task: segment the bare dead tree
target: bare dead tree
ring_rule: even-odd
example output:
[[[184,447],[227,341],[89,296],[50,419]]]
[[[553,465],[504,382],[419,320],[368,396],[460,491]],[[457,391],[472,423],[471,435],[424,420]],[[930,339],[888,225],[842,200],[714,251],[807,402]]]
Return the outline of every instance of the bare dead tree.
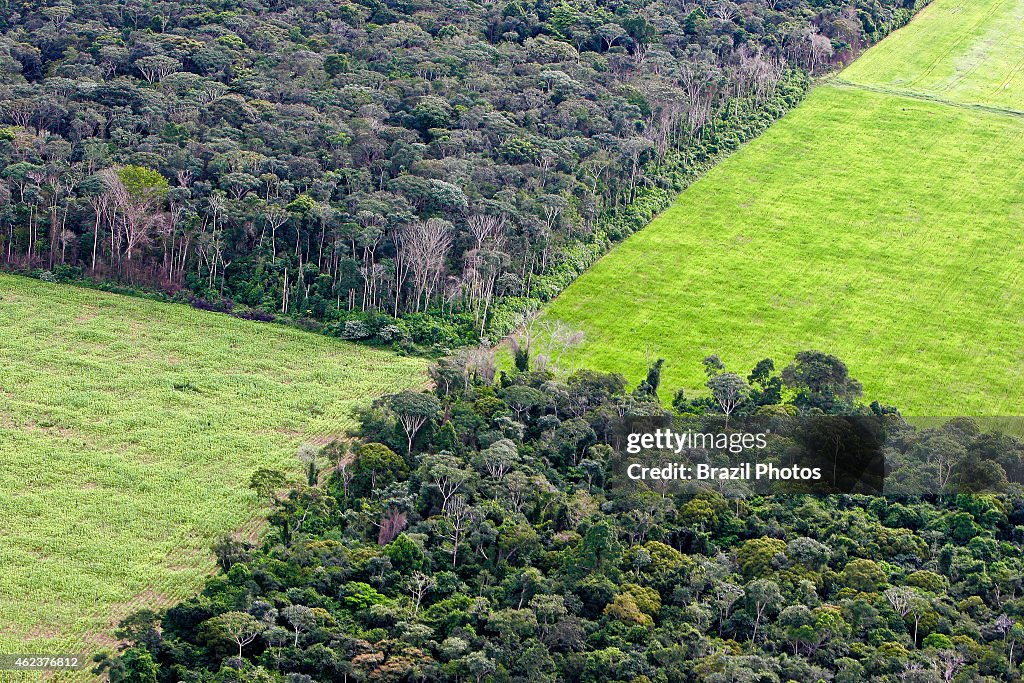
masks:
[[[163,55],[152,55],[139,58],[135,61],[135,65],[144,79],[150,83],[158,83],[168,76],[178,71],[182,68],[182,63],[176,59]]]
[[[721,0],[712,6],[711,11],[713,17],[723,22],[728,22],[733,20],[737,16],[738,9],[734,3],[729,0]]]
[[[457,567],[457,559],[459,546],[463,539],[466,532],[470,527],[475,516],[475,512],[462,495],[456,495],[449,501],[444,513],[442,521],[439,525],[439,534],[451,543],[453,567]]]
[[[946,649],[939,651],[933,660],[938,674],[945,683],[951,683],[963,667],[966,660],[963,654],[955,650]]]
[[[474,239],[477,249],[482,249],[487,244],[493,249],[499,250],[503,248],[506,240],[507,221],[504,216],[478,215],[469,216],[467,222],[470,232]]]
[[[452,245],[452,224],[442,219],[432,218],[422,222],[418,221],[407,226],[402,235],[401,244],[413,280],[414,290],[414,311],[418,312],[429,307],[429,302],[444,270],[445,262]]]
[[[94,223],[92,252],[91,269],[94,274],[96,270],[98,246],[100,241],[100,231],[101,225],[105,224],[109,225],[112,220],[111,214],[113,207],[113,195],[109,188],[104,180],[104,188],[100,191],[89,198],[89,203],[93,210],[94,214]]]
[[[159,210],[162,199],[158,194],[145,192],[133,193],[122,183],[115,169],[108,169],[100,174],[107,190],[111,195],[115,219],[113,232],[117,233],[116,243],[124,248],[125,259],[130,263],[137,252],[148,243],[155,228],[162,219],[162,215]]]
[[[418,614],[423,599],[436,584],[436,580],[432,577],[418,570],[412,574],[406,584],[406,589],[410,594],[414,601],[414,614]]]
[[[378,538],[378,545],[382,546],[391,542],[407,526],[407,513],[393,508],[382,519],[377,525],[379,529]]]
[[[289,216],[287,212],[281,207],[275,205],[267,208],[262,214],[263,221],[265,226],[270,227],[271,231],[272,259],[272,264],[276,262],[276,233],[288,220]]]
[[[497,371],[497,363],[493,349],[485,345],[482,345],[459,352],[459,356],[466,368],[467,383],[474,378],[486,385],[493,384]]]
[[[542,355],[549,361],[552,371],[557,372],[559,362],[565,352],[582,344],[585,338],[584,332],[573,329],[562,321],[543,320],[540,324],[542,339],[541,344],[544,351]]]

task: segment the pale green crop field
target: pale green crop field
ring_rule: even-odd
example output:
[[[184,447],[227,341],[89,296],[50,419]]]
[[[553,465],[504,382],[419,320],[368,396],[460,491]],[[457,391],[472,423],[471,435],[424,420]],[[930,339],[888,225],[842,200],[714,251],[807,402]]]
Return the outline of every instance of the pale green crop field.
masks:
[[[587,340],[569,361],[623,373],[636,384],[651,358],[666,357],[663,399],[682,386],[692,395],[703,390],[702,357],[715,352],[733,369],[744,374],[763,356],[784,364],[799,350],[816,349],[837,354],[865,384],[865,396],[898,406],[910,415],[1021,414],[1024,402],[1024,176],[1019,153],[1024,147],[1023,119],[849,87],[820,86],[807,101],[683,193],[676,204],[605,257],[554,301],[546,313],[586,332]]]
[[[0,652],[76,652],[108,643],[111,624],[134,609],[160,606],[194,593],[214,565],[208,547],[217,534],[234,529],[254,533],[260,507],[246,484],[255,468],[272,465],[296,471],[295,449],[304,442],[326,440],[350,427],[353,408],[380,394],[426,383],[425,362],[278,326],[250,322],[182,307],[0,274]]]
[[[907,91],[958,103],[981,104],[1020,111],[1024,110],[1024,8],[1024,0],[933,0],[911,23],[874,47],[840,74],[841,79],[868,86]]]

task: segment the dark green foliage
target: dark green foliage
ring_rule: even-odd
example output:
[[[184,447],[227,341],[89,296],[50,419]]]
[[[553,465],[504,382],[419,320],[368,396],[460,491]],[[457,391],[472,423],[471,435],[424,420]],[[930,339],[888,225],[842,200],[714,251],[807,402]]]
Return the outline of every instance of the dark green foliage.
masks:
[[[427,561],[425,555],[416,543],[409,539],[403,532],[384,548],[384,552],[391,561],[392,567],[397,571],[403,574],[408,574],[412,572],[427,569]]]
[[[797,353],[795,362],[784,369],[782,373],[782,379],[786,386],[797,393],[796,404],[802,407],[816,408],[829,412],[849,406],[861,396],[862,388],[859,382],[850,378],[845,364],[834,356],[815,351]]]
[[[395,452],[383,444],[377,443],[367,443],[357,448],[354,469],[355,477],[353,481],[353,485],[356,491],[368,492],[377,489],[383,489],[400,477],[408,473],[406,462]]]
[[[483,681],[535,680],[597,682],[764,680],[904,681],[908,670],[933,681],[953,670],[953,680],[1017,680],[1024,634],[1024,553],[1021,549],[1024,498],[1016,487],[999,494],[887,498],[856,495],[726,498],[714,487],[689,496],[625,482],[614,466],[616,431],[608,428],[609,417],[665,414],[649,393],[630,391],[622,377],[584,370],[562,380],[543,373],[511,373],[498,386],[480,381],[468,366],[449,359],[433,375],[448,378],[430,447],[413,451],[407,459],[377,440],[383,433],[405,442],[397,411],[410,396],[384,399],[362,416],[362,442],[326,482],[276,495],[267,542],[256,550],[219,542],[222,573],[210,579],[202,593],[157,616],[142,612],[121,625],[131,647],[103,664],[112,677],[129,671],[146,681],[147,657],[157,664],[159,681],[238,681],[361,680]],[[982,433],[971,421],[957,419],[935,429],[914,430],[894,414],[884,422],[891,435],[885,456],[895,479],[936,474],[939,458],[950,472],[985,455],[1001,468],[1013,468],[1024,448],[1016,439]],[[834,397],[856,383],[823,354],[805,353],[791,366],[807,392]],[[677,401],[693,419],[719,420],[724,409],[710,396]],[[745,410],[793,413],[806,398],[795,393]],[[761,362],[748,376],[755,389],[772,385],[775,363]],[[707,363],[713,377],[739,377],[717,359]],[[863,415],[872,412],[846,392],[842,408]],[[808,413],[839,406],[834,400],[803,408]]]
[[[284,485],[286,481],[286,475],[281,471],[276,469],[260,468],[253,473],[248,486],[258,494],[260,498],[271,501],[275,499],[277,493]]]

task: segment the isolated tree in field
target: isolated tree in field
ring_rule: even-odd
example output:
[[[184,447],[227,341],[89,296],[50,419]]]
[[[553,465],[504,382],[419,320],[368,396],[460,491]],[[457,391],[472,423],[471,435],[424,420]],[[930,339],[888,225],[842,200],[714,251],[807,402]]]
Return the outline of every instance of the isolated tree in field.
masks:
[[[411,455],[414,438],[419,431],[428,421],[436,416],[440,409],[440,403],[436,397],[431,394],[411,391],[407,390],[392,396],[390,400],[390,407],[397,417],[407,437],[407,455]]]
[[[238,659],[242,658],[243,647],[253,642],[265,629],[265,625],[247,612],[232,611],[221,614],[206,621],[204,625],[209,638],[230,641],[238,647]]]
[[[662,370],[665,360],[660,358],[649,367],[645,381],[653,396],[657,397],[661,381]]]
[[[735,373],[720,373],[708,380],[707,385],[711,392],[713,397],[720,407],[726,418],[725,424],[727,428],[729,418],[736,409],[748,399],[750,392],[750,387],[744,379]]]
[[[715,353],[704,358],[702,362],[705,372],[709,379],[723,372],[726,367],[723,361]]]

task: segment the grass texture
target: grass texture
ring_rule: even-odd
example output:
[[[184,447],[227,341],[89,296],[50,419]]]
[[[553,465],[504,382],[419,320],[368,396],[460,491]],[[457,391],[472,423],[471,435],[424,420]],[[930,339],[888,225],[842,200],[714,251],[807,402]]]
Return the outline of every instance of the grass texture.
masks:
[[[863,85],[913,93],[958,103],[984,105],[1024,112],[1024,6],[1024,0],[933,0],[910,24],[877,45],[844,71],[840,78]]]
[[[297,470],[296,448],[305,441],[323,441],[350,426],[353,407],[376,395],[426,383],[424,362],[282,327],[250,322],[185,307],[0,275],[0,568],[0,652],[76,652],[108,643],[111,625],[134,609],[160,606],[196,591],[213,566],[208,545],[217,534],[238,528],[254,534],[259,506],[247,484],[252,472],[263,465]]]
[[[908,25],[871,49],[830,83],[816,88],[802,105],[687,190],[669,210],[609,254],[561,295],[544,313],[585,331],[588,340],[568,360],[624,373],[636,383],[654,357],[667,357],[664,399],[678,388],[703,392],[700,359],[717,352],[736,371],[746,372],[760,357],[773,356],[781,365],[802,349],[819,349],[841,356],[864,383],[866,396],[896,405],[911,415],[1022,415],[1024,339],[1024,170],[1018,160],[1024,144],[1024,0],[935,0]]]
[[[910,415],[1019,414],[1024,396],[1024,267],[1024,170],[1019,163],[1019,150],[1024,148],[1024,119],[839,85],[816,88],[802,105],[688,189],[671,208],[600,261],[555,301],[545,314],[586,332],[587,340],[568,360],[624,373],[637,383],[651,358],[668,358],[663,399],[682,386],[690,393],[703,390],[702,357],[717,352],[732,369],[745,373],[766,355],[784,363],[800,350],[817,349],[840,355],[864,383],[866,396],[897,405]]]

